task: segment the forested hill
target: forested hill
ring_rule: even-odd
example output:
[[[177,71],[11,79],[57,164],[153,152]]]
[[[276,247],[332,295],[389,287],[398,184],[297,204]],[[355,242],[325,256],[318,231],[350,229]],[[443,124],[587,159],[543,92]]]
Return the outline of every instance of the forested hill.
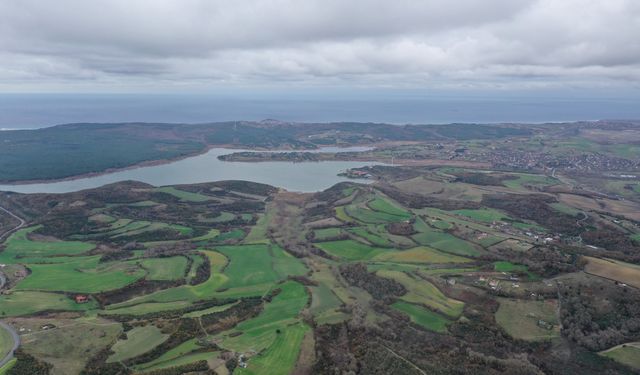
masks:
[[[508,125],[453,124],[445,125],[409,125],[403,126],[368,123],[333,123],[317,124],[285,123],[274,121],[257,122],[230,122],[203,124],[162,124],[140,123],[102,124],[71,124],[39,129],[7,131],[0,131],[0,182],[12,182],[34,180],[57,179],[125,167],[145,162],[178,158],[203,152],[209,146],[235,146],[245,148],[284,148],[297,149],[336,145],[354,145],[393,141],[434,141],[497,138],[528,135],[532,131],[524,126]]]

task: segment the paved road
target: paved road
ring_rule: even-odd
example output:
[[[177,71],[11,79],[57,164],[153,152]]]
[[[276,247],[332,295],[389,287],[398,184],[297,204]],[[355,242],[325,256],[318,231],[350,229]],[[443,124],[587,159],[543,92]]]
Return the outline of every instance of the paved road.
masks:
[[[19,224],[13,228],[6,232],[0,235],[0,243],[6,237],[7,237],[12,233],[20,229],[26,225],[26,221],[14,213],[5,208],[1,206],[0,207],[0,211],[2,211],[19,221]]]
[[[16,331],[9,325],[1,321],[0,322],[0,329],[4,329],[8,331],[11,335],[13,339],[14,343],[12,348],[9,352],[4,358],[0,359],[0,368],[10,361],[13,357],[15,351],[19,347],[20,343],[20,337]]]
[[[0,235],[0,243],[7,237],[14,232],[20,229],[26,225],[26,221],[14,213],[5,208],[0,205],[0,211],[2,211],[19,221],[19,224],[13,228]],[[0,268],[0,290],[3,288],[6,282],[6,277]]]
[[[0,359],[0,368],[13,359],[14,351],[19,347],[20,343],[20,337],[16,331],[9,325],[1,321],[0,322],[0,329],[4,329],[8,331],[12,337],[14,342],[12,348],[4,358]],[[1,206],[0,205],[0,210],[8,214],[20,222],[18,225],[6,232],[0,235],[0,243],[7,237],[12,233],[20,229],[26,225],[26,222],[20,217],[12,212]],[[0,269],[0,290],[6,282],[6,278]]]

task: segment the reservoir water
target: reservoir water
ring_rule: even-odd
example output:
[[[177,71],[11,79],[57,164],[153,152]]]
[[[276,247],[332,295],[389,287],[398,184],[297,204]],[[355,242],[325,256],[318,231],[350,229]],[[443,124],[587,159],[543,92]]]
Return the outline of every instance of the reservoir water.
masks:
[[[350,180],[336,175],[347,169],[376,164],[372,162],[348,162],[336,161],[296,163],[288,162],[261,162],[257,163],[241,162],[225,162],[218,160],[217,156],[245,150],[235,150],[215,148],[204,154],[165,164],[129,169],[101,175],[61,181],[42,183],[14,185],[0,185],[0,191],[11,191],[23,193],[64,193],[93,188],[120,181],[129,180],[141,181],[155,186],[185,184],[227,180],[244,180],[268,184],[274,186],[284,188],[290,191],[309,192],[321,191],[337,183]],[[367,150],[361,146],[343,149],[331,148],[318,149],[312,152],[359,151]]]

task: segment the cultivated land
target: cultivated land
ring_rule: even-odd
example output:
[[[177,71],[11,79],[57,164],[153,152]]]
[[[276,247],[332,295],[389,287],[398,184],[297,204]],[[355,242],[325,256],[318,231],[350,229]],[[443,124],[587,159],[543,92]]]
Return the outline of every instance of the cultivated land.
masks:
[[[178,157],[214,145],[230,144],[261,148],[377,143],[376,149],[360,153],[251,153],[228,156],[229,160],[253,161],[270,160],[394,160],[394,166],[382,165],[346,171],[347,176],[370,179],[371,184],[342,183],[319,193],[300,194],[246,181],[224,181],[190,185],[157,187],[131,181],[68,194],[0,194],[0,206],[26,221],[22,228],[15,217],[0,211],[0,271],[0,318],[18,331],[22,345],[9,365],[0,370],[10,374],[334,374],[338,373],[457,374],[630,374],[636,372],[640,332],[640,230],[636,208],[640,207],[639,146],[615,135],[639,132],[634,122],[600,122],[579,124],[413,127],[357,124],[300,125],[241,123],[234,138],[218,128],[224,125],[202,125],[185,132],[186,143],[177,135],[182,126],[153,125],[148,135],[141,135],[143,125],[103,125],[103,133],[148,138],[150,143],[117,158],[78,161],[66,171],[53,169],[40,176],[25,176],[19,164],[3,171],[5,179],[54,178],[153,159]],[[46,133],[71,143],[85,132],[78,126],[67,126]],[[1,135],[18,155],[23,139],[9,131]],[[6,353],[12,339],[0,331],[0,355]],[[44,149],[54,161],[60,146],[53,142]]]

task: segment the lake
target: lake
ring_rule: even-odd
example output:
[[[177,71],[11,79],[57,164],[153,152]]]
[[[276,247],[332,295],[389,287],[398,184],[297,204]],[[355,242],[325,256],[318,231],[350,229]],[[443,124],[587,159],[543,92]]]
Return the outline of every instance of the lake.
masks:
[[[262,162],[258,163],[236,162],[223,162],[216,158],[221,155],[244,150],[235,150],[215,148],[204,154],[161,165],[135,168],[96,176],[55,182],[14,185],[0,185],[0,191],[11,191],[23,193],[64,193],[93,188],[120,181],[133,180],[144,182],[155,186],[185,184],[227,180],[244,180],[268,184],[286,189],[290,191],[307,192],[321,191],[343,181],[350,180],[336,175],[346,169],[378,164],[371,162],[349,162],[335,161],[298,163],[284,162]],[[331,147],[312,151],[312,152],[365,151],[366,147],[335,148]]]

